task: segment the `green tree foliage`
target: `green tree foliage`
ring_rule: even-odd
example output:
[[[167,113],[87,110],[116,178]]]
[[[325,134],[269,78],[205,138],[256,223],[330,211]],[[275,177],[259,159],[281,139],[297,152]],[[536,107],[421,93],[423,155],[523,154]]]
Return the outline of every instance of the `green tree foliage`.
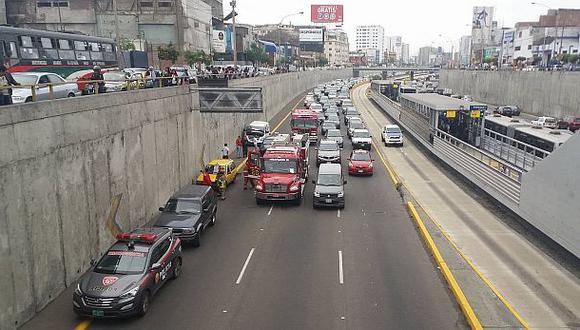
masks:
[[[189,51],[189,50],[184,52],[184,57],[187,62],[190,66],[196,66],[200,64],[210,65],[212,63],[213,59],[213,55],[212,53],[206,54],[203,50]]]
[[[170,60],[174,65],[180,53],[171,42],[168,45],[164,46],[159,46],[158,49],[158,58],[161,60]]]
[[[270,59],[268,55],[264,50],[264,49],[254,42],[246,52],[246,59],[254,64],[259,63],[267,63],[271,60]]]
[[[329,61],[325,58],[327,57],[321,56],[318,60],[318,65],[320,66],[324,66],[328,65]]]
[[[135,50],[136,48],[134,44],[130,39],[123,37],[119,39],[118,44],[119,50],[124,51],[126,51]]]

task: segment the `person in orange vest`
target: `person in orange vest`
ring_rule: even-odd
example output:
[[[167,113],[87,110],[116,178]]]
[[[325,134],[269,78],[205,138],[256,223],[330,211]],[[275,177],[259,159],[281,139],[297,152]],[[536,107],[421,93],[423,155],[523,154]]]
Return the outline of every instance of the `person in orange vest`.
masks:
[[[212,184],[211,178],[209,173],[206,168],[206,170],[202,170],[200,171],[202,175],[203,181],[203,185],[211,186]]]
[[[242,142],[241,136],[238,136],[235,142],[236,146],[236,156],[237,158],[241,158],[243,157],[243,153]]]

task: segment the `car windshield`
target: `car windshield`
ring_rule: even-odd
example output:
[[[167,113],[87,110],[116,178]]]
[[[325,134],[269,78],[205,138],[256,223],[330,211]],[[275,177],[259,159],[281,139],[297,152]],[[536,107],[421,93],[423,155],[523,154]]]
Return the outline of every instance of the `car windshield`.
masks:
[[[211,164],[206,166],[206,171],[211,174],[225,173],[225,169],[224,166],[221,166],[217,164],[213,164],[212,166]]]
[[[316,128],[317,126],[317,120],[313,119],[293,119],[291,123],[292,128],[293,127],[306,128]]]
[[[388,133],[399,133],[401,132],[399,128],[387,128],[386,131]]]
[[[334,151],[339,150],[338,144],[336,143],[321,143],[319,147],[319,150],[324,151]]]
[[[126,275],[142,273],[146,265],[147,257],[144,252],[130,251],[121,251],[111,250],[101,259],[94,269],[94,271],[98,273]]]
[[[167,203],[164,210],[166,212],[172,212],[181,214],[186,213],[197,214],[201,212],[201,204],[199,200],[187,199],[170,199]]]
[[[365,153],[357,152],[358,153],[353,153],[352,157],[350,158],[354,161],[369,161],[371,160],[370,155],[369,153]]]
[[[580,122],[580,118],[575,118],[574,122]]]
[[[349,127],[352,129],[357,129],[364,128],[364,124],[363,126],[362,122],[353,122],[351,123],[350,123]]]
[[[245,134],[246,136],[255,138],[256,137],[260,137],[264,136],[264,132],[260,130],[248,129],[250,130],[246,130]]]
[[[340,130],[328,130],[327,135],[327,137],[340,137],[342,136]]]
[[[12,74],[13,77],[19,84],[24,85],[35,85],[37,80],[37,77],[33,75],[21,74]]]
[[[262,168],[264,173],[285,173],[292,174],[297,173],[297,165],[295,160],[289,159],[264,159]]]
[[[556,123],[556,120],[552,118],[546,118],[545,121],[547,123]]]
[[[366,131],[362,131],[363,130],[359,131],[354,131],[353,136],[356,138],[369,138],[370,136],[369,132],[365,130]]]
[[[358,116],[358,112],[355,110],[349,110],[351,109],[347,110],[346,115],[353,116]]]
[[[338,186],[342,185],[341,176],[337,174],[319,174],[318,177],[317,181],[317,185],[324,186]]]
[[[125,80],[125,76],[123,73],[119,72],[107,72],[103,74],[104,80],[116,81],[120,81],[121,82]]]
[[[332,127],[330,128],[335,128],[335,124],[334,123],[329,121],[325,121],[323,124],[323,127],[327,128]]]

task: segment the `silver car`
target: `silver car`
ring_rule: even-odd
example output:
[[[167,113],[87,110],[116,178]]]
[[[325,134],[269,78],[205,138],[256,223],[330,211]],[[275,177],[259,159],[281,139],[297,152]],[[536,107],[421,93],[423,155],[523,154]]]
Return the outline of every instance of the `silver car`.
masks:
[[[48,85],[53,84],[54,99],[78,96],[81,94],[76,83],[68,82],[58,74],[41,72],[27,72],[25,73],[13,73],[12,75],[15,80],[22,85],[35,85],[36,97],[38,101],[50,99]],[[33,102],[31,87],[22,86],[24,87],[14,88],[12,98],[13,103]]]

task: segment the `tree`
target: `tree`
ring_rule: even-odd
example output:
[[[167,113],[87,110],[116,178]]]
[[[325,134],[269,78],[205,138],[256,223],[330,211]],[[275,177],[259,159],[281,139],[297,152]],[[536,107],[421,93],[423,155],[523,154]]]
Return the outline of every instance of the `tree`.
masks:
[[[255,65],[257,63],[264,63],[269,62],[269,56],[265,52],[262,47],[261,47],[255,43],[254,42],[246,52],[246,59],[251,62]]]
[[[320,66],[324,66],[328,65],[329,62],[328,61],[326,58],[327,57],[321,56],[318,60],[318,65]]]
[[[118,44],[119,50],[124,51],[126,51],[135,50],[136,48],[134,44],[130,39],[123,37],[119,39]]]
[[[213,57],[211,53],[207,55],[203,50],[189,51],[189,50],[184,52],[184,57],[188,64],[193,67],[194,66],[198,68],[199,70],[199,65],[202,64],[209,65],[212,63]]]
[[[161,60],[170,60],[174,65],[177,60],[179,56],[180,52],[176,49],[175,49],[174,45],[170,42],[167,46],[159,46],[158,49],[158,58]]]

